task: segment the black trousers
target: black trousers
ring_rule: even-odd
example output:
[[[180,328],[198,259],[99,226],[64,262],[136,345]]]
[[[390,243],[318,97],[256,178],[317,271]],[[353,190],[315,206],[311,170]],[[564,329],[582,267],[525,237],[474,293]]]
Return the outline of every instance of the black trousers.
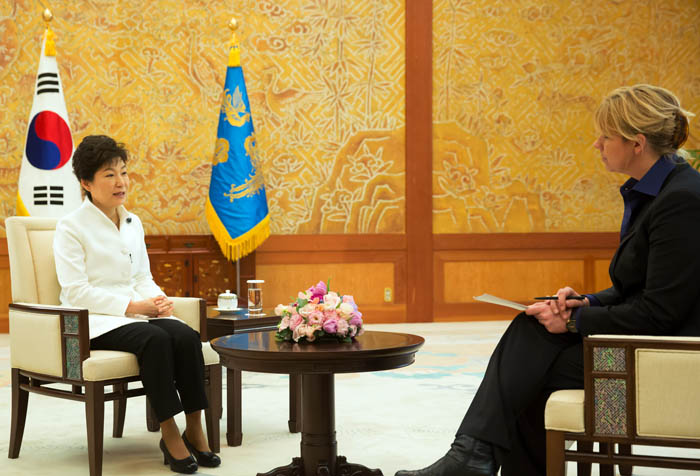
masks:
[[[170,319],[154,319],[146,323],[138,322],[121,326],[91,340],[90,346],[91,350],[113,350],[129,352],[136,355],[140,370],[141,379],[147,396],[160,422],[167,420],[183,410],[188,414],[208,407],[204,386],[204,362],[199,334],[184,323]]]
[[[499,342],[490,360],[483,380],[456,434],[465,434],[492,443],[494,447],[496,460],[501,466],[501,476],[517,476],[544,475],[546,471],[546,436],[544,428],[544,410],[547,399],[552,392],[561,389],[583,389],[583,363],[582,338],[578,333],[551,334],[533,317],[520,313],[512,322]]]

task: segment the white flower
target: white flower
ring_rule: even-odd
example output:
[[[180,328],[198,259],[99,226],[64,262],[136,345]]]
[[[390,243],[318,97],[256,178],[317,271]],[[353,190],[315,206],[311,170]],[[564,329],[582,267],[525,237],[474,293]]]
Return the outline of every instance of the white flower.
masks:
[[[316,311],[316,304],[312,303],[309,303],[304,306],[298,310],[298,312],[302,317],[307,318],[315,309]]]
[[[280,316],[282,316],[285,311],[288,311],[288,306],[282,304],[278,304],[274,309],[275,315]]]
[[[325,295],[323,299],[326,309],[334,309],[337,307],[341,300],[337,293],[332,291]]]
[[[348,303],[344,302],[340,304],[340,305],[337,312],[344,318],[349,318],[354,311],[354,309],[352,305]]]

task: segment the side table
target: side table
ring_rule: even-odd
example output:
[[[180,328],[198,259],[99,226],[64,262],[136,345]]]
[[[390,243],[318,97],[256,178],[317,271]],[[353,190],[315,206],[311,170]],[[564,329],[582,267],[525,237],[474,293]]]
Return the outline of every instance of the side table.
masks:
[[[207,324],[202,336],[203,340],[208,341],[222,336],[271,331],[275,331],[280,318],[274,314],[273,309],[264,309],[260,315],[249,315],[247,309],[241,308],[235,311],[224,313],[218,312],[212,307],[207,307]],[[240,446],[242,442],[242,370],[234,368],[227,368],[226,374],[227,390],[226,400],[227,404],[227,445],[232,446]],[[289,388],[289,415],[288,428],[291,433],[297,433],[301,431],[302,412],[301,403],[301,379],[299,374],[291,373]]]

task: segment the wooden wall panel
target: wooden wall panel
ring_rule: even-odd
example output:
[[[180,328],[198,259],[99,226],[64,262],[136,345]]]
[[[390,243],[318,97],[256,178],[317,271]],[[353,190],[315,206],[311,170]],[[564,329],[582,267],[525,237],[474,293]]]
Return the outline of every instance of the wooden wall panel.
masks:
[[[567,283],[575,289],[582,289],[584,280],[584,260],[549,260],[525,261],[497,260],[495,261],[475,261],[445,262],[443,268],[445,285],[443,299],[445,303],[458,303],[475,302],[473,296],[486,293],[529,304],[533,297],[552,293],[561,287],[562,283]]]
[[[609,276],[609,271],[610,259],[605,260],[594,260],[594,281],[596,290],[600,290],[608,288],[612,286],[612,283]]]
[[[271,236],[256,252],[256,276],[266,280],[264,294],[265,307],[288,302],[299,291],[306,289],[320,280],[331,278],[331,289],[354,295],[366,322],[403,322],[407,321],[406,304],[406,278],[407,274],[406,253],[406,235],[323,235],[317,236],[301,235]],[[391,295],[390,303],[384,301],[384,288],[389,288]]]
[[[339,293],[352,294],[360,309],[366,322],[385,322],[398,320],[393,316],[399,308],[395,304],[394,298],[395,280],[395,263],[332,263],[322,264],[318,263],[302,264],[258,264],[256,268],[257,278],[266,280],[263,286],[264,307],[271,307],[281,303],[286,304],[296,298],[297,293],[322,280],[330,279],[330,289]],[[388,303],[384,301],[385,288],[389,290],[392,298]]]
[[[435,293],[434,308],[434,321],[445,321],[511,319],[517,312],[503,307],[475,302],[473,296],[488,293],[526,304],[532,302],[532,297],[553,292],[561,286],[568,285],[583,293],[592,292],[608,287],[607,266],[617,244],[616,238],[613,233],[550,234],[490,234],[436,235],[434,257]],[[600,272],[604,265],[605,273]]]

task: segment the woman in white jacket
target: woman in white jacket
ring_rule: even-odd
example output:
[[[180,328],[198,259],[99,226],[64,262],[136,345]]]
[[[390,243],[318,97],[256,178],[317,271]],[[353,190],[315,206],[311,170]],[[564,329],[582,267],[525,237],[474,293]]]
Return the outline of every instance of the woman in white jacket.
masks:
[[[160,422],[162,437],[160,444],[166,462],[174,472],[193,473],[200,466],[216,467],[221,463],[219,457],[211,452],[201,424],[201,411],[208,407],[204,386],[204,364],[199,336],[193,329],[172,316],[173,304],[153,281],[144,240],[144,231],[139,218],[124,209],[130,179],[126,171],[127,153],[123,145],[106,136],[86,136],[73,154],[73,169],[85,196],[82,206],[58,222],[53,245],[58,279],[61,286],[61,303],[66,306],[87,308],[90,312],[89,323],[91,349],[124,351],[134,353],[137,357],[146,394]],[[186,429],[181,437],[173,416],[184,409],[186,416]],[[148,316],[148,320],[134,318]]]

